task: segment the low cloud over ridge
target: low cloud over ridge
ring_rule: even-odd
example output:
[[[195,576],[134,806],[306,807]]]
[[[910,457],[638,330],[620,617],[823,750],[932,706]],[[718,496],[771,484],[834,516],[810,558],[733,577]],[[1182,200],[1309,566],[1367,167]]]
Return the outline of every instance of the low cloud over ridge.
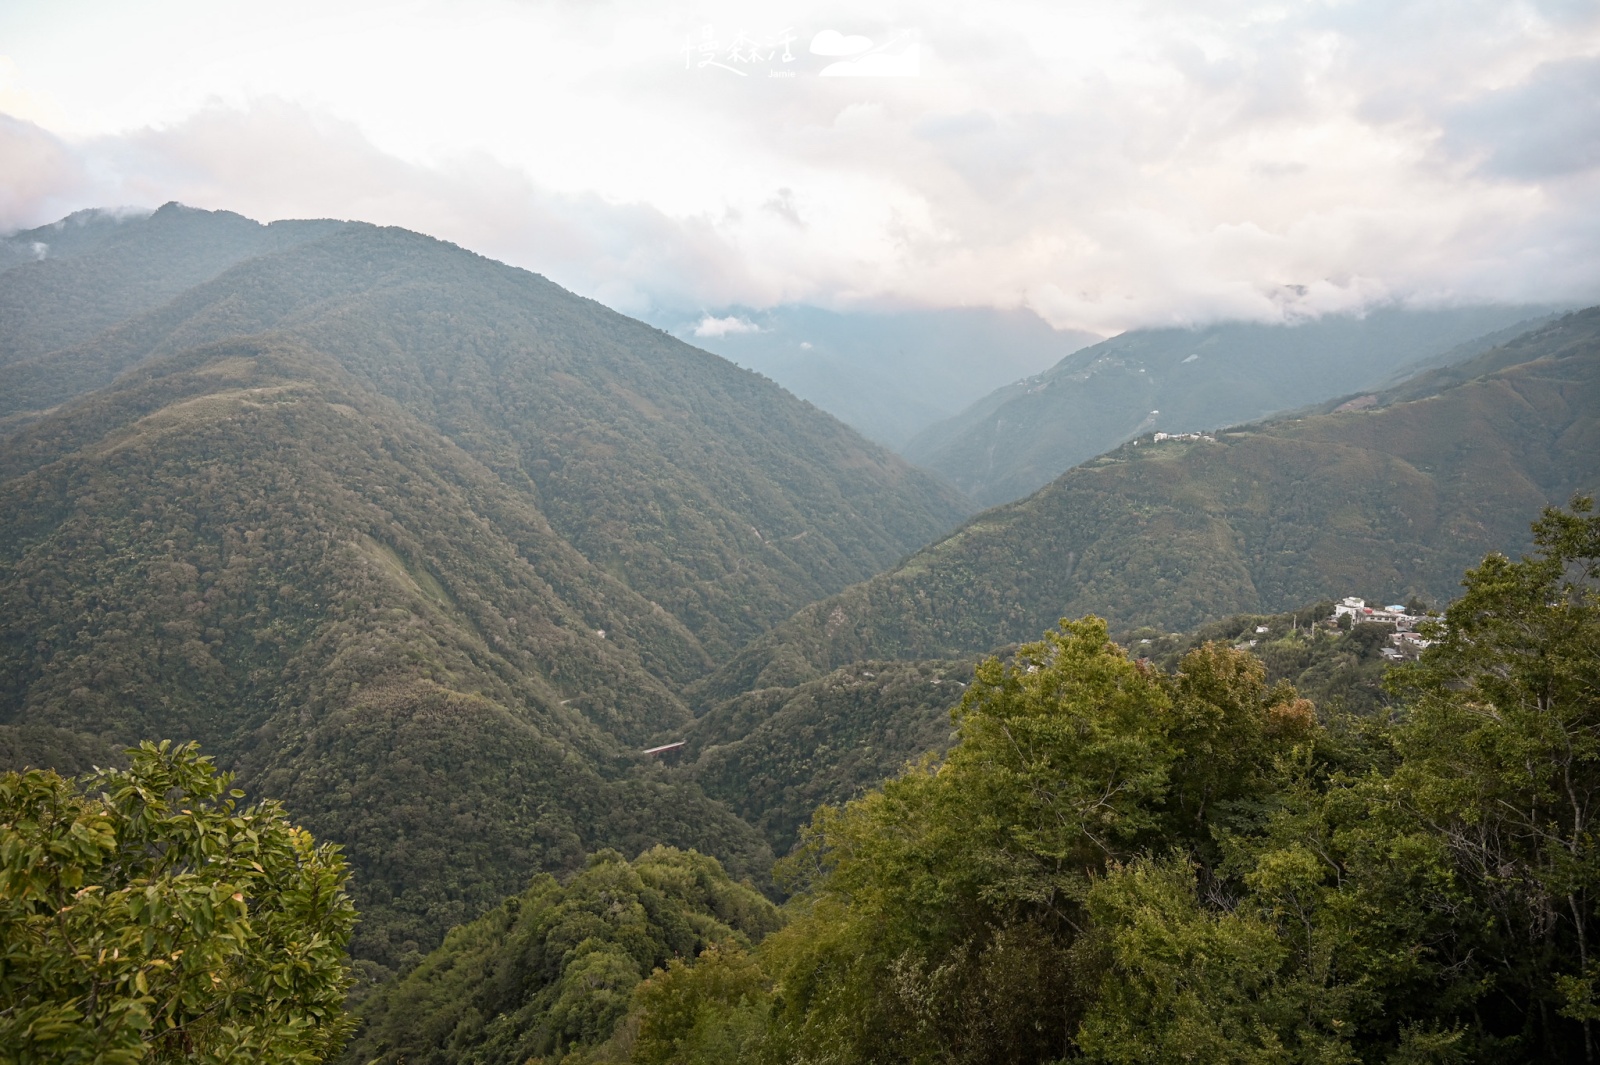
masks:
[[[239,85],[218,84],[196,102],[151,101],[147,122],[89,121],[23,47],[13,55],[14,85],[1,91],[0,229],[39,224],[84,206],[178,201],[260,217],[339,216],[416,228],[529,268],[632,314],[812,301],[827,306],[1028,305],[1054,324],[1105,333],[1132,326],[1241,318],[1272,321],[1391,302],[1600,299],[1600,13],[1588,4],[1476,2],[1273,6],[1251,3],[998,7],[924,6],[911,24],[887,6],[843,18],[793,11],[799,57],[787,81],[692,67],[678,53],[680,40],[705,40],[700,21],[680,26],[647,5],[509,7],[475,0],[464,6],[494,22],[480,57],[454,58],[456,22],[423,25],[433,10],[350,29],[372,37],[371,57],[350,57],[361,83],[273,74],[302,43],[291,34],[259,71],[244,53]],[[923,54],[918,79],[821,79],[803,44],[822,31],[877,40],[914,30]],[[430,96],[416,88],[413,48],[431,47]],[[717,18],[724,34],[754,16],[732,10]]]

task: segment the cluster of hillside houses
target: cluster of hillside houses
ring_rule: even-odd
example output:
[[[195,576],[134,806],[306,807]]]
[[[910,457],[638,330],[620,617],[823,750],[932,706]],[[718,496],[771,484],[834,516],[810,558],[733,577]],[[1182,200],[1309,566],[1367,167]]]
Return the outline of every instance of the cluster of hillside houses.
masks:
[[[1395,630],[1389,635],[1387,644],[1382,650],[1383,657],[1395,660],[1413,657],[1432,643],[1416,631],[1417,626],[1424,621],[1433,620],[1428,615],[1408,613],[1405,605],[1369,606],[1362,598],[1346,597],[1335,605],[1330,623],[1337,625],[1342,618],[1349,617],[1352,623],[1380,623],[1393,625]]]

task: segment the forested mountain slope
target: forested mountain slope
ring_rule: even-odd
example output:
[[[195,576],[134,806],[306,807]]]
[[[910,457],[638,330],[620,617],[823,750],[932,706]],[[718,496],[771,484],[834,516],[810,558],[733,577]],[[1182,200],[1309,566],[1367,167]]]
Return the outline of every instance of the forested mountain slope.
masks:
[[[303,340],[483,461],[516,490],[527,494],[578,549],[687,624],[713,653],[734,648],[805,603],[875,573],[957,523],[967,506],[949,489],[762,379],[533,275],[404,230],[348,225],[329,237],[282,253],[254,258],[83,345],[30,363],[28,381],[0,371],[0,410],[50,407],[146,360],[234,336],[277,330]]]
[[[1071,354],[1046,371],[994,391],[958,415],[923,431],[901,450],[915,462],[946,475],[982,507],[1023,498],[1078,463],[1105,452],[1143,432],[1209,430],[1256,419],[1390,381],[1407,366],[1467,358],[1527,328],[1547,309],[1511,306],[1480,306],[1434,310],[1380,308],[1361,317],[1333,316],[1293,325],[1226,323],[1198,329],[1145,329],[1132,331]]]
[[[736,696],[703,713],[685,732],[685,774],[759,830],[780,856],[792,848],[798,828],[824,803],[838,804],[900,772],[908,761],[946,749],[953,735],[949,712],[971,679],[974,660],[860,661],[791,687],[766,688]]]
[[[762,832],[778,856],[790,852],[798,830],[821,804],[841,804],[876,786],[928,754],[942,755],[954,738],[951,712],[970,683],[979,655],[969,658],[854,662],[793,686],[762,688],[732,697],[704,712],[685,732],[683,773]],[[1225,641],[1260,657],[1269,683],[1289,682],[1325,711],[1367,716],[1382,712],[1391,702],[1381,687],[1389,625],[1364,624],[1347,631],[1327,626],[1334,604],[1326,601],[1277,614],[1237,614],[1178,634],[1145,627],[1119,636],[1130,653],[1172,673],[1183,656],[1208,641]],[[1015,647],[995,648],[1004,658]]]
[[[318,240],[242,262],[157,308],[39,361],[74,398],[0,441],[0,725],[11,748],[81,761],[113,745],[151,737],[199,740],[252,791],[281,798],[319,837],[344,844],[356,871],[358,956],[392,967],[543,870],[571,869],[597,847],[691,846],[758,875],[768,855],[760,836],[690,782],[674,781],[635,755],[646,738],[690,722],[678,691],[726,652],[805,603],[881,569],[960,518],[956,494],[767,381],[527,274],[413,233],[349,224]]]
[[[522,884],[534,869],[570,867],[596,846],[694,845],[752,870],[764,859],[753,833],[690,789],[659,784],[630,771],[626,747],[689,716],[662,676],[696,668],[702,652],[681,625],[587,561],[480,464],[305,348],[282,341],[235,341],[165,361],[39,425],[22,440],[44,451],[34,469],[0,483],[0,690],[6,721],[74,730],[125,743],[150,736],[199,739],[253,791],[281,798],[317,835],[344,843],[357,873],[358,955],[392,965]]]
[[[0,242],[0,367],[27,362],[55,350],[83,343],[104,329],[156,307],[189,288],[210,279],[243,260],[326,236],[344,224],[336,221],[282,221],[264,225],[234,213],[202,211],[170,203],[147,215],[85,210],[49,225],[13,234]]]
[[[1412,592],[1436,602],[1449,600],[1461,572],[1488,551],[1516,551],[1527,545],[1524,515],[1600,485],[1600,308],[1563,317],[1457,369],[1436,370],[1383,396],[1366,396],[1364,408],[1235,429],[1210,440],[1131,443],[1067,473],[1026,500],[991,510],[889,572],[809,607],[751,646],[699,688],[705,706],[753,689],[794,685],[847,664],[868,659],[954,657],[1028,639],[1061,618],[1096,612],[1121,629],[1148,624],[1171,630],[1233,612],[1271,612],[1357,587],[1399,599]]]

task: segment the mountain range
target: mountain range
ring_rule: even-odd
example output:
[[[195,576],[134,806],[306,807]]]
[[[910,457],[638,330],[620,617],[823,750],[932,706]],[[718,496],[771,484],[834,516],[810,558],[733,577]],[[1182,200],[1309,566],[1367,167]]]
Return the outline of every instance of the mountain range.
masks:
[[[688,321],[669,316],[662,321],[676,336],[762,374],[852,426],[868,438],[897,449],[933,425],[959,415],[977,397],[1048,368],[1072,352],[1100,338],[1084,331],[1056,330],[1029,309],[947,308],[888,311],[836,311],[805,305],[786,305],[767,309],[732,307],[704,312]]]
[[[395,966],[542,869],[570,869],[597,846],[691,845],[760,876],[766,845],[726,808],[636,758],[643,738],[691,720],[679,689],[805,603],[872,575],[959,521],[967,511],[958,494],[764,379],[526,273],[410,232],[343,223],[285,247],[248,219],[169,206],[63,258],[21,262],[0,274],[0,300],[60,287],[91,321],[61,326],[69,345],[40,355],[19,340],[0,360],[14,422],[0,446],[0,717],[20,758],[159,736],[199,739],[250,788],[280,797],[317,833],[346,845],[364,918],[355,951],[376,966]],[[163,271],[172,233],[209,227],[232,249],[259,238],[269,249],[154,286],[135,282]],[[102,276],[115,308],[93,307],[82,275]],[[150,294],[213,272],[163,301]]]
[[[1433,365],[1463,361],[1528,329],[1555,311],[1549,307],[1479,305],[1436,309],[1382,306],[1357,315],[1332,315],[1285,324],[1227,322],[1199,328],[1137,329],[1071,353],[1043,372],[1006,384],[899,445],[910,460],[945,475],[981,507],[994,506],[1027,496],[1073,466],[1104,453],[1142,433],[1206,431],[1255,420],[1363,389],[1379,388]]]
[[[1356,587],[1376,591],[1389,602],[1412,594],[1436,603],[1449,600],[1461,573],[1489,551],[1518,551],[1527,544],[1526,515],[1600,485],[1600,307],[1561,317],[1466,361],[1428,370],[1391,388],[1322,404],[1327,410],[1161,442],[1149,433],[1067,472],[1025,500],[990,509],[880,576],[808,607],[745,649],[694,690],[704,706],[756,689],[794,686],[860,660],[949,658],[977,654],[1034,637],[1061,618],[1095,612],[1123,632],[1143,625],[1178,630],[1233,612],[1272,613]]]
[[[1262,617],[1346,593],[1448,600],[1461,571],[1488,550],[1518,551],[1538,506],[1600,487],[1600,309],[1515,327],[1526,308],[1378,313],[1299,332],[1251,326],[1135,333],[1059,359],[1064,340],[1037,320],[958,313],[887,367],[980,350],[986,320],[995,352],[1058,360],[1031,393],[1038,447],[1006,462],[1068,464],[1032,496],[983,512],[938,473],[921,470],[769,379],[522,271],[419,234],[347,221],[259,222],[171,204],[149,214],[88,212],[0,241],[0,757],[77,772],[144,738],[197,739],[253,793],[281,798],[307,828],[347,849],[363,919],[353,948],[369,983],[411,967],[453,927],[488,914],[510,927],[516,909],[494,908],[540,873],[574,875],[606,847],[631,857],[661,844],[716,856],[726,874],[760,884],[819,802],[838,802],[951,741],[949,714],[979,657],[1036,637],[1063,616],[1094,612],[1160,657],[1231,615]],[[1157,395],[1176,420],[1296,412],[1182,440],[1114,421]],[[1276,675],[1347,691],[1331,678],[1372,649],[1331,645],[1313,662],[1285,643]],[[762,320],[773,344],[849,326],[795,311]],[[1291,333],[1308,362],[1329,363],[1302,387],[1275,354]],[[997,464],[964,491],[1020,491]],[[923,328],[907,318],[858,343]],[[698,858],[660,857],[661,869],[701,868]],[[889,410],[911,393],[889,389],[873,398]],[[641,750],[682,740],[664,759]],[[679,900],[701,920],[705,897]]]
[[[230,212],[201,212],[170,205],[154,212],[79,211],[52,224],[16,233],[0,241],[0,271],[7,275],[0,287],[0,367],[9,368],[89,340],[102,330],[167,302],[182,291],[214,277],[245,259],[289,248],[327,235],[344,225],[340,222],[288,220],[263,225]],[[8,377],[2,414],[14,413],[21,376]]]

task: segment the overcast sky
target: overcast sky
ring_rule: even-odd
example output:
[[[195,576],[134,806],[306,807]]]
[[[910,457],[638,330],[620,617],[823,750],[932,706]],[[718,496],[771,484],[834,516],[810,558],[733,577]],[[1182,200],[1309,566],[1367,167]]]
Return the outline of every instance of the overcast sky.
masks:
[[[1449,0],[1302,3],[1154,2],[743,4],[436,2],[7,0],[0,8],[0,231],[37,225],[82,207],[178,201],[262,218],[335,216],[408,226],[532,269],[630,313],[804,301],[836,308],[1027,304],[1055,325],[1110,333],[1130,326],[1319,313],[1378,301],[1600,300],[1600,3]]]

